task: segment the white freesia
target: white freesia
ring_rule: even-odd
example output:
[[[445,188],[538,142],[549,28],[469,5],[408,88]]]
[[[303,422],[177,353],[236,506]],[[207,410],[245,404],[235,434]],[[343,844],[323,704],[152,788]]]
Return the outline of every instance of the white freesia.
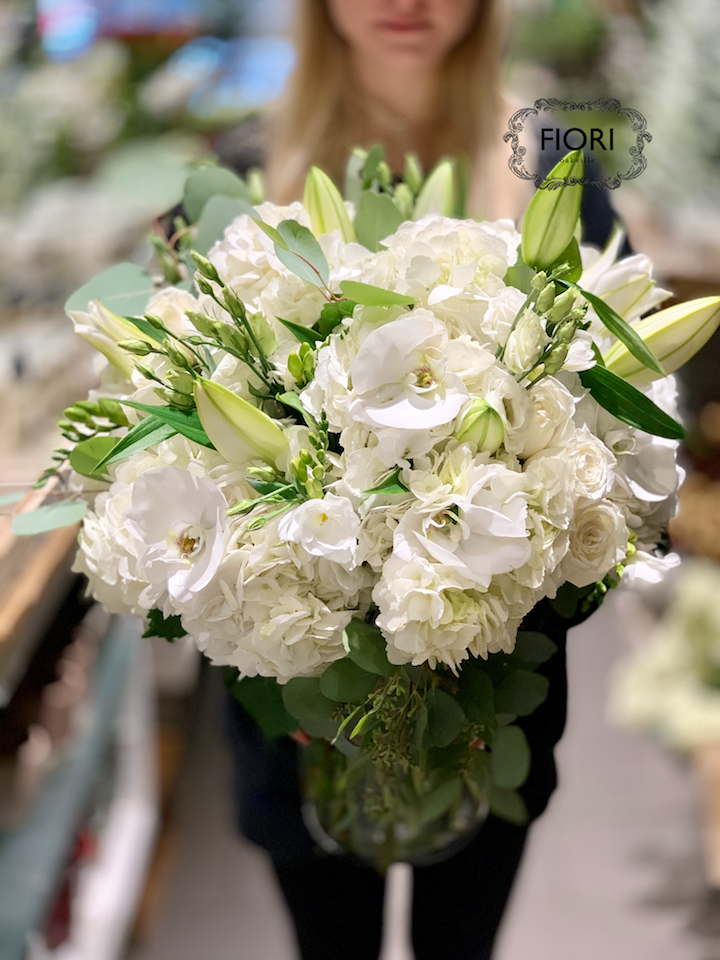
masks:
[[[142,473],[133,486],[131,507],[123,514],[125,525],[138,544],[138,571],[149,585],[143,595],[148,607],[163,602],[166,594],[172,602],[184,603],[209,583],[218,568],[224,552],[227,526],[225,521],[226,501],[214,482],[177,467],[162,467]]]
[[[278,534],[281,539],[299,544],[311,555],[324,558],[336,563],[354,565],[360,527],[360,521],[353,509],[351,501],[345,497],[339,497],[328,492],[323,499],[311,499],[287,511],[281,518],[278,524]]]

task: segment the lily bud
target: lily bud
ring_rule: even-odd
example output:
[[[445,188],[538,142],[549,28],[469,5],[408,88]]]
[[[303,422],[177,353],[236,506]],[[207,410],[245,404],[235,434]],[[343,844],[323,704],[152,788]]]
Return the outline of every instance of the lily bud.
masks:
[[[492,453],[496,452],[504,441],[505,435],[504,424],[498,413],[493,407],[480,397],[475,397],[463,417],[459,427],[453,436],[461,443],[469,443],[477,447],[478,451]]]
[[[417,195],[421,190],[424,178],[424,173],[418,157],[412,153],[407,153],[405,157],[403,176],[403,180],[414,196]]]
[[[356,234],[344,204],[342,197],[330,178],[319,167],[312,166],[306,178],[303,199],[303,203],[310,217],[313,234],[317,237],[339,229],[345,243],[356,241]]]
[[[262,411],[225,387],[206,378],[196,378],[194,390],[196,407],[202,425],[216,449],[231,463],[240,462],[257,456],[272,465],[281,466],[281,462],[286,456],[290,445],[278,423]]]
[[[692,357],[709,339],[720,324],[720,296],[702,298],[675,305],[653,314],[633,324],[635,330],[655,355],[668,374],[673,373]],[[657,372],[643,366],[628,350],[622,342],[616,342],[603,357],[609,370],[619,376],[640,383],[649,383],[661,377]]]
[[[412,192],[406,183],[399,183],[395,189],[394,198],[395,203],[404,219],[409,219],[412,214],[414,202],[414,197]]]
[[[455,166],[453,160],[447,159],[439,162],[424,184],[417,199],[413,218],[416,222],[429,213],[437,213],[447,217],[452,216],[454,205],[454,180]]]
[[[530,266],[543,269],[549,267],[561,256],[573,237],[579,215],[582,195],[582,184],[565,184],[553,189],[545,187],[545,183],[555,178],[576,179],[582,178],[584,161],[582,150],[577,150],[570,153],[557,164],[534,195],[529,205],[522,224],[522,255],[524,262]]]

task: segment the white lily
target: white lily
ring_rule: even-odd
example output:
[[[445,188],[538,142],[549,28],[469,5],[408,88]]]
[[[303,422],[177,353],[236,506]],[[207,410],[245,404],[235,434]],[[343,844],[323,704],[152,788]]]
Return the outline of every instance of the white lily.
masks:
[[[262,411],[220,384],[204,378],[196,378],[194,392],[197,410],[201,423],[213,445],[231,464],[259,457],[271,464],[283,467],[289,448],[288,440],[278,423]]]
[[[720,325],[720,296],[702,298],[669,307],[645,318],[633,325],[635,330],[655,355],[669,375],[686,363],[705,344]],[[604,355],[605,363],[609,370],[619,376],[640,383],[649,383],[659,378],[658,373],[646,367],[634,357],[623,343],[618,341]]]

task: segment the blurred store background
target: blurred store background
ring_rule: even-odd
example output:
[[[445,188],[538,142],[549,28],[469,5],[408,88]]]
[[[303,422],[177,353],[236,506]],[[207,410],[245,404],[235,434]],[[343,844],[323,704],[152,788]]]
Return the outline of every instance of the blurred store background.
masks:
[[[184,178],[234,126],[277,96],[293,64],[289,0],[0,0],[0,960],[198,960],[294,960],[291,932],[262,854],[235,836],[230,806],[229,761],[222,737],[222,682],[187,647],[140,640],[136,623],[88,612],[69,570],[75,530],[61,530],[19,543],[9,529],[9,513],[57,446],[56,414],[95,381],[91,355],[62,312],[66,298],[92,275],[121,260],[154,267],[148,225],[180,200]],[[670,537],[685,559],[675,579],[638,597],[621,596],[571,636],[570,727],[561,748],[562,789],[536,830],[500,948],[500,960],[720,960],[720,419],[720,333],[681,373],[682,405],[689,435],[683,453],[688,475]],[[634,247],[653,258],[657,281],[683,299],[720,293],[720,6],[716,0],[517,0],[506,78],[519,101],[530,105],[537,96],[582,102],[613,96],[641,111],[648,121],[647,170],[612,195]],[[400,946],[391,946],[384,960],[408,960]]]

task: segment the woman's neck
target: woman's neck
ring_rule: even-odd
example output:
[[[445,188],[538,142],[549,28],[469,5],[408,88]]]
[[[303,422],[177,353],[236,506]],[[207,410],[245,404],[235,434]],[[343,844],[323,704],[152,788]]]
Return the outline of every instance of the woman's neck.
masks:
[[[353,62],[351,75],[354,80],[353,98],[359,103],[366,118],[367,128],[364,132],[367,139],[383,143],[388,163],[395,172],[401,171],[405,152],[416,152],[426,166],[432,166],[437,159],[437,134],[439,126],[438,108],[441,77],[424,66],[417,70],[409,70],[405,64],[395,68],[387,63],[380,64],[358,59]]]

